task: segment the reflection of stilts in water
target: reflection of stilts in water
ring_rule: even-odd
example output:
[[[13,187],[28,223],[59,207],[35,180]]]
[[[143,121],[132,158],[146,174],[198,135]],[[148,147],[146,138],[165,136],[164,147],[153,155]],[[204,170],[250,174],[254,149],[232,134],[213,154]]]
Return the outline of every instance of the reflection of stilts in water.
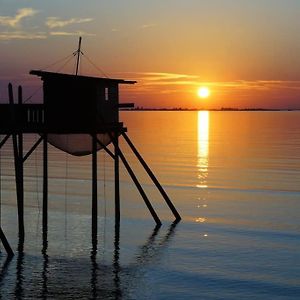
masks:
[[[23,286],[23,282],[24,278],[23,274],[24,264],[24,243],[22,242],[20,242],[18,246],[18,254],[16,266],[16,280],[15,295],[16,299],[22,299],[24,295]]]
[[[114,290],[111,291],[111,294],[114,295],[114,299],[121,299],[122,297],[122,293],[120,283],[121,282],[120,277],[120,265],[119,261],[120,253],[120,222],[117,221],[115,224],[115,230],[114,247],[113,260],[112,265],[113,267],[111,271],[112,275],[112,279],[114,284]],[[92,299],[98,299],[98,272],[100,272],[100,268],[96,260],[97,248],[93,246],[91,253],[91,260],[92,264],[91,275],[91,289]],[[103,271],[107,274],[111,272]]]
[[[158,265],[163,256],[162,252],[168,245],[172,238],[175,233],[175,229],[178,223],[177,221],[171,224],[166,233],[161,239],[157,240],[158,235],[161,227],[160,226],[156,226],[144,245],[141,246],[139,252],[136,256],[135,262],[132,263],[124,272],[128,276],[122,280],[127,281],[126,289],[131,289],[127,291],[125,289],[122,294],[126,293],[124,292],[132,294],[130,290],[134,289],[139,290],[142,285],[143,276],[146,272],[145,268],[149,265]]]
[[[156,226],[145,244],[141,247],[141,251],[140,252],[137,256],[137,262],[140,266],[138,267],[145,266],[150,263],[160,255],[162,250],[167,246],[175,232],[175,229],[178,223],[179,222],[175,221],[169,227],[167,232],[161,241],[158,243],[155,242],[157,236],[160,229],[160,227]]]
[[[114,247],[113,266],[114,281],[115,289],[115,299],[121,299],[122,297],[122,291],[120,285],[120,274],[119,276],[120,270],[119,258],[120,256],[120,223],[118,222],[116,222],[115,227],[115,234]]]
[[[161,226],[156,226],[144,245],[140,249],[140,253],[136,256],[136,260],[133,264],[129,269],[125,270],[124,274],[128,274],[129,278],[123,278],[127,283],[130,282],[127,286],[136,286],[142,277],[142,269],[149,264],[159,261],[162,256],[162,252],[170,241],[175,232],[175,229],[179,221],[176,221],[171,224],[166,233],[160,241],[156,244],[156,239],[160,230]],[[119,264],[119,226],[117,231],[116,229],[115,243],[114,262],[114,270],[115,294],[115,299],[119,299],[123,296],[125,291],[122,291],[122,288],[120,280],[120,274],[121,268]]]
[[[99,270],[98,265],[96,261],[96,255],[92,253],[91,256],[92,267],[91,270],[91,299],[96,299],[98,298],[97,287],[97,278],[98,268]]]
[[[114,299],[122,299],[125,292],[122,287],[121,280],[124,281],[124,286],[135,286],[141,278],[142,273],[141,268],[160,258],[162,250],[168,245],[168,243],[175,232],[175,228],[178,222],[172,223],[164,237],[156,244],[156,240],[161,226],[156,226],[145,243],[140,249],[140,253],[136,256],[136,260],[129,269],[125,269],[121,268],[120,263],[120,225],[117,221],[115,225],[115,233],[114,246],[112,275],[112,279],[114,287],[109,296]],[[98,299],[98,292],[99,288],[97,285],[101,283],[98,281],[98,272],[107,276],[108,276],[109,270],[105,269],[103,274],[100,270],[101,268],[96,261],[96,253],[92,251],[91,259],[92,263],[91,291],[92,299]],[[101,277],[102,281],[106,278],[105,277]],[[122,274],[127,276],[125,277],[120,275]],[[126,283],[130,282],[130,284]]]
[[[91,268],[91,292],[92,296],[91,299],[98,299],[97,286],[97,277],[99,268],[96,260],[97,248],[97,236],[92,235],[92,242],[91,261],[92,265]]]
[[[48,277],[48,272],[49,260],[47,252],[48,247],[47,234],[47,230],[43,236],[43,247],[42,252],[44,260],[43,262],[42,281],[42,299],[47,299],[48,293],[48,283],[47,285]]]
[[[97,262],[97,249],[93,248],[91,252],[91,265],[86,265],[86,260],[82,261],[63,261],[63,265],[73,267],[78,271],[78,264],[81,272],[77,281],[72,282],[73,286],[69,293],[65,288],[66,286],[58,279],[64,277],[68,281],[67,277],[73,278],[74,273],[66,274],[66,268],[62,274],[60,274],[61,266],[60,260],[57,264],[56,259],[51,260],[51,289],[49,286],[49,258],[47,253],[48,244],[47,240],[43,240],[43,246],[42,250],[43,258],[43,263],[41,267],[41,276],[34,278],[30,285],[24,284],[29,282],[23,273],[27,273],[25,267],[27,260],[29,265],[32,263],[24,254],[23,249],[23,244],[19,245],[16,263],[16,284],[13,293],[14,298],[20,299],[28,297],[45,299],[49,298],[55,298],[55,293],[68,297],[72,297],[72,293],[77,296],[82,296],[82,298],[97,299],[100,297],[114,299],[121,299],[128,294],[128,288],[138,288],[143,279],[144,274],[148,265],[157,265],[162,258],[162,252],[170,241],[175,231],[176,223],[172,224],[164,235],[159,233],[160,227],[156,226],[140,249],[133,263],[127,267],[121,267],[120,258],[120,224],[116,222],[115,227],[114,247],[112,259],[112,263],[108,265]],[[2,268],[0,275],[0,287],[5,277],[9,275],[9,261],[7,261]],[[90,274],[90,284],[81,287],[82,279],[89,278]],[[58,272],[58,274],[52,273],[53,272]]]
[[[1,290],[2,292],[2,287],[1,287],[4,280],[8,272],[8,268],[12,259],[12,257],[11,256],[7,256],[6,259],[3,264],[0,271],[0,299],[2,299]]]

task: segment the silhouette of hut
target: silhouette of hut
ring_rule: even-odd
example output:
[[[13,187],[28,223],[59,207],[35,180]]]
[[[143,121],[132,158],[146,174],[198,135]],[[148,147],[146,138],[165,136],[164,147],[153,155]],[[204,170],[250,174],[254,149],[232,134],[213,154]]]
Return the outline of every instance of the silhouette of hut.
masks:
[[[119,107],[130,107],[134,104],[119,104],[119,84],[133,84],[137,81],[128,81],[121,79],[115,79],[83,76],[48,72],[37,70],[32,70],[29,74],[40,76],[43,82],[44,100],[43,104],[44,108],[44,126],[52,133],[48,135],[48,142],[60,149],[74,155],[86,155],[92,153],[92,146],[91,137],[89,133],[97,133],[97,137],[99,141],[97,148],[98,150],[109,144],[115,134],[119,134],[127,129],[119,121]]]
[[[10,137],[12,136],[15,165],[15,173],[17,197],[19,237],[20,245],[24,242],[25,233],[24,226],[24,163],[42,141],[43,143],[43,242],[47,242],[48,221],[48,143],[70,154],[79,156],[92,154],[92,233],[93,249],[97,243],[97,218],[98,214],[97,201],[97,150],[104,149],[114,161],[115,185],[115,220],[119,227],[120,219],[119,163],[120,158],[138,190],[157,225],[161,226],[161,222],[142,187],[119,146],[119,136],[122,136],[159,191],[178,222],[181,218],[179,214],[166,193],[151,170],[126,134],[127,130],[119,120],[119,107],[133,107],[132,103],[119,103],[119,84],[133,84],[137,82],[118,79],[83,76],[78,75],[79,58],[82,53],[80,49],[81,41],[80,37],[77,53],[77,62],[76,75],[48,72],[40,70],[31,70],[30,74],[40,76],[43,82],[43,104],[31,104],[23,103],[21,86],[18,90],[18,104],[14,103],[13,89],[10,83],[8,87],[9,95],[9,104],[0,104],[0,134],[5,134],[4,138],[0,140],[0,150]],[[40,137],[25,155],[24,153],[23,144],[23,137],[24,133],[38,133]],[[0,225],[0,238],[9,255],[13,254]],[[106,148],[109,143],[113,144],[113,150]]]

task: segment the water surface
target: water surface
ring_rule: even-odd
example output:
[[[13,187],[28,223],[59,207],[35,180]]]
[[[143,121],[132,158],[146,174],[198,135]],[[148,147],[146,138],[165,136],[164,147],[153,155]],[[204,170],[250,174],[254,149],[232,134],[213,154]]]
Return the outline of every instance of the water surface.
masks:
[[[10,262],[6,262],[3,250],[0,254],[0,298],[7,299],[17,298],[24,299],[40,298],[59,299],[276,299],[300,299],[300,187],[300,112],[194,112],[122,112],[122,119],[128,128],[129,135],[162,184],[184,220],[175,226],[172,214],[128,147],[121,141],[120,145],[163,222],[163,227],[157,229],[143,201],[123,166],[121,170],[121,201],[122,217],[120,231],[116,230],[114,222],[113,165],[109,156],[100,151],[98,157],[99,218],[98,253],[92,252],[91,237],[91,156],[80,158],[69,156],[49,146],[49,221],[48,244],[43,246],[41,231],[42,183],[42,152],[39,148],[25,164],[25,210],[26,240],[23,252],[18,253],[16,202],[11,141],[1,150],[1,221],[2,227],[17,255]],[[28,135],[25,145],[27,150],[37,137]]]

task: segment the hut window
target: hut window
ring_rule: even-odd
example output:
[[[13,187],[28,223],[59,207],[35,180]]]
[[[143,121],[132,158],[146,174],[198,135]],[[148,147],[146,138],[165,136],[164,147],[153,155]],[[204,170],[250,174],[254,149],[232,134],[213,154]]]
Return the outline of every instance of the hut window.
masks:
[[[108,87],[105,87],[105,100],[108,101],[109,99],[109,91]]]

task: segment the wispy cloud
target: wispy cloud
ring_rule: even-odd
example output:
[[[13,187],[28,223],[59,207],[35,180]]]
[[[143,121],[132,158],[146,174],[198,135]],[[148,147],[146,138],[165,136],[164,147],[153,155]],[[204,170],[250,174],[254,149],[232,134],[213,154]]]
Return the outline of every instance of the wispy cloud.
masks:
[[[154,23],[149,23],[151,24],[144,24],[140,27],[143,29],[145,29],[155,27],[158,25]]]
[[[0,32],[0,40],[4,41],[15,40],[26,40],[41,39],[45,39],[47,38],[47,34],[44,32],[36,32],[30,33],[32,32],[18,31],[14,31],[12,32]]]
[[[0,16],[0,25],[8,26],[11,27],[15,28],[19,26],[22,19],[27,18],[33,16],[38,13],[38,11],[32,8],[22,8],[18,10],[15,16]]]
[[[171,73],[147,72],[139,72],[135,73],[124,73],[120,75],[126,78],[137,80],[139,84],[136,90],[138,92],[154,92],[162,94],[172,94],[184,91],[194,93],[194,91],[198,86],[205,85],[216,91],[227,94],[227,93],[247,91],[265,92],[287,90],[291,91],[295,90],[300,91],[300,81],[280,80],[246,80],[224,81],[212,81],[208,82],[196,75]]]
[[[49,32],[42,32],[39,29],[41,24],[34,27],[30,27],[30,30],[24,28],[20,28],[22,20],[29,18],[37,14],[38,10],[31,8],[20,8],[14,16],[0,16],[0,26],[4,26],[8,27],[7,30],[0,32],[0,41],[18,40],[41,39],[45,39],[50,36],[76,36],[80,35],[85,36],[94,36],[95,34],[82,31],[79,30],[75,31],[53,30]],[[48,17],[46,23],[47,26],[50,30],[54,28],[62,28],[68,25],[74,24],[78,24],[90,22],[94,19],[90,18],[78,18],[62,19],[55,17]]]
[[[76,24],[87,23],[93,21],[93,19],[91,18],[80,18],[62,19],[55,17],[48,17],[46,23],[47,27],[51,29],[56,28],[61,28],[72,24]]]
[[[95,36],[95,34],[91,33],[89,33],[82,31],[67,32],[63,31],[53,31],[49,33],[52,36]]]

